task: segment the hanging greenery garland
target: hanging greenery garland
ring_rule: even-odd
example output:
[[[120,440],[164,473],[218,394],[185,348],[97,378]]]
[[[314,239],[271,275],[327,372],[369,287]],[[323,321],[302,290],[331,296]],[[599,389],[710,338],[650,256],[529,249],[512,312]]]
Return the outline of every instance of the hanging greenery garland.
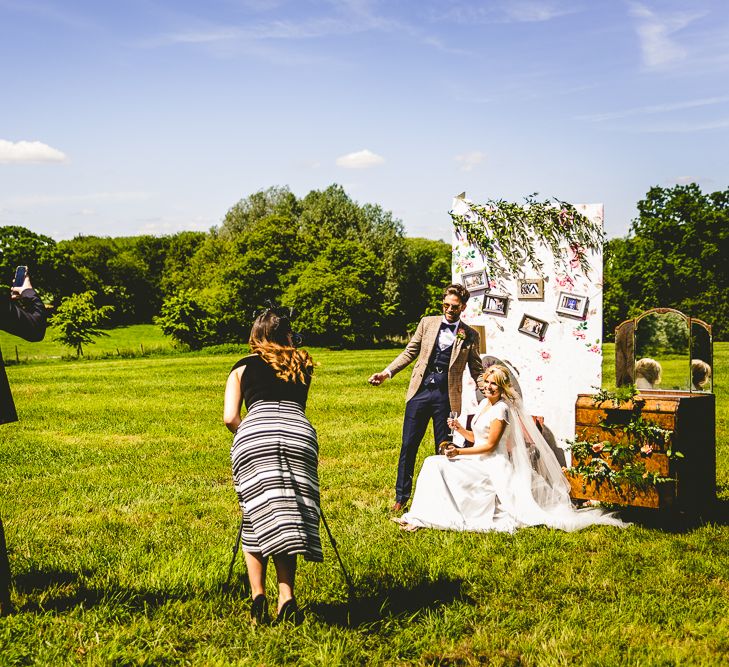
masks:
[[[576,262],[585,273],[590,271],[587,253],[601,250],[604,239],[602,226],[576,210],[573,205],[555,198],[539,201],[536,193],[525,197],[524,205],[503,200],[489,200],[483,205],[464,201],[470,212],[463,214],[450,213],[458,238],[464,238],[482,254],[490,275],[499,281],[524,275],[525,266],[529,266],[540,275],[544,275],[542,262],[537,255],[538,245],[549,248],[553,256],[556,269],[568,273],[570,260]],[[567,259],[563,251],[565,243],[573,255]]]

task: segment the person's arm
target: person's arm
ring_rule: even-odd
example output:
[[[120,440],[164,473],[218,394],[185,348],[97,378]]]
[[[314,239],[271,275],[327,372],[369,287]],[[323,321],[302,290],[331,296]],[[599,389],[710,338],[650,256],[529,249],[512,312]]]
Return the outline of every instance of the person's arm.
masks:
[[[47,323],[45,306],[32,287],[27,274],[22,288],[11,288],[11,293],[0,293],[0,328],[12,334],[23,338],[31,342],[37,342],[42,340],[45,334]]]
[[[386,368],[382,372],[372,374],[367,381],[374,386],[377,386],[386,380],[391,378],[398,372],[411,363],[419,355],[423,335],[425,318],[423,318],[419,323],[415,333],[402,353]]]
[[[473,431],[468,429],[461,425],[458,419],[450,419],[450,417],[447,421],[450,428],[451,428],[456,432],[463,436],[466,441],[473,444],[475,439]]]
[[[446,451],[446,455],[450,458],[463,455],[475,455],[487,453],[493,450],[498,444],[505,430],[507,424],[506,420],[494,419],[490,424],[488,437],[486,442],[481,444],[476,444],[472,447],[464,448],[449,447]]]
[[[226,384],[224,400],[224,410],[223,419],[226,426],[231,432],[235,433],[242,420],[241,417],[241,409],[243,400],[242,383],[242,377],[245,367],[243,366],[233,370],[229,375]]]
[[[474,381],[478,381],[478,379],[483,373],[483,366],[479,349],[479,345],[480,337],[478,332],[473,329],[474,340],[470,347],[468,361],[469,371]]]

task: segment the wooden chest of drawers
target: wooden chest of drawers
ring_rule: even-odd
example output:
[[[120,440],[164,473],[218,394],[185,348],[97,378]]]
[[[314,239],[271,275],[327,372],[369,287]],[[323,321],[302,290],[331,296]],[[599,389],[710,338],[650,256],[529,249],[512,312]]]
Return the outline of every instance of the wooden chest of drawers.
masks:
[[[707,393],[690,393],[646,392],[615,408],[610,400],[596,405],[592,395],[580,394],[576,402],[575,440],[616,444],[627,443],[631,440],[624,427],[637,417],[671,432],[667,442],[651,446],[653,450],[648,456],[636,452],[632,462],[644,465],[646,473],[654,473],[676,480],[640,488],[630,484],[613,484],[609,479],[596,483],[579,475],[568,474],[572,498],[580,500],[594,500],[624,505],[662,509],[670,507],[686,512],[700,512],[711,507],[715,501],[716,484],[715,409],[715,395]],[[612,470],[618,468],[605,453],[594,453],[586,459],[600,456]],[[667,456],[668,449],[681,454],[681,458]],[[589,460],[573,457],[572,466]]]

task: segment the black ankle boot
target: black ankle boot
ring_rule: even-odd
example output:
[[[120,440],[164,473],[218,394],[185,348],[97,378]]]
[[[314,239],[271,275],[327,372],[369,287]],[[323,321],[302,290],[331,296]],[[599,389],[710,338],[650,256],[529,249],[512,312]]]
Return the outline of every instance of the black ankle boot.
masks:
[[[274,623],[276,625],[287,622],[291,622],[297,625],[301,622],[300,613],[297,603],[294,597],[284,603],[280,610]]]
[[[257,625],[267,624],[269,622],[268,603],[265,594],[260,594],[253,599],[250,613],[251,617],[251,621],[254,626]]]

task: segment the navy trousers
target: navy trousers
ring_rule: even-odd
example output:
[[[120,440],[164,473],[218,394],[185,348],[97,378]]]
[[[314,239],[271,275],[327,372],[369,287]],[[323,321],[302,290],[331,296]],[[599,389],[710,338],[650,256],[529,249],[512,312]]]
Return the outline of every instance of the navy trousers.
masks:
[[[438,454],[438,445],[443,441],[449,439],[450,433],[447,423],[450,410],[447,382],[440,384],[425,384],[420,389],[406,404],[396,486],[396,501],[404,504],[411,497],[415,463],[419,447],[428,426],[428,422],[432,419],[434,435],[435,453]]]

